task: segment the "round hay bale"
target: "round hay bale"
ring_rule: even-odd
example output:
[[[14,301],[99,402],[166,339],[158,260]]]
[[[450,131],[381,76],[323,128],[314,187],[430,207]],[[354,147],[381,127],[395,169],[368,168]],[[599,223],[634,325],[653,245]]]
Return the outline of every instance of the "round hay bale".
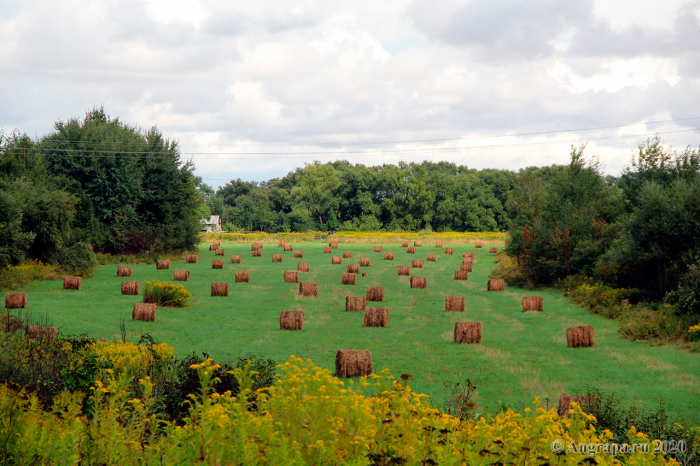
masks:
[[[425,277],[423,277],[411,276],[410,283],[410,287],[413,288],[418,288],[422,289],[427,288],[427,281]]]
[[[251,246],[251,251],[254,251],[262,249],[263,246],[262,243],[253,243]]]
[[[381,246],[374,246],[373,248],[373,252],[378,253],[384,252],[383,251],[383,247]]]
[[[402,241],[401,243],[401,247],[404,248],[408,248],[410,245],[409,241]]]
[[[317,284],[300,282],[299,287],[299,295],[303,296],[314,297],[318,296],[318,289]]]
[[[139,281],[121,281],[121,295],[139,295]]]
[[[253,250],[252,255],[254,257],[263,257],[263,253],[261,249],[255,249],[257,250]]]
[[[209,248],[210,251],[216,251],[218,249],[218,245],[214,244],[211,244]]]
[[[356,284],[357,274],[353,273],[343,273],[342,275],[342,279],[341,283],[344,285],[354,285]]]
[[[455,322],[454,335],[454,343],[463,344],[481,344],[481,329],[482,327],[481,322]]]
[[[505,284],[504,280],[490,279],[487,283],[487,291],[491,291],[500,292],[505,291]]]
[[[240,255],[232,255],[230,259],[230,263],[235,264],[242,264],[242,256]]]
[[[188,254],[186,257],[186,263],[191,264],[197,264],[198,262],[198,256],[193,254]]]
[[[212,262],[212,269],[224,269],[224,260],[213,259]]]
[[[169,269],[169,260],[157,260],[156,262],[157,270],[165,270]]]
[[[397,266],[398,275],[401,276],[410,276],[410,266]]]
[[[348,264],[347,271],[349,273],[353,273],[355,274],[360,273],[360,265],[358,264]]]
[[[388,308],[366,308],[364,316],[363,326],[368,327],[388,327]]]
[[[342,264],[342,258],[341,256],[337,256],[333,255],[332,258],[331,264],[336,264],[334,265]]]
[[[362,376],[363,377],[371,375],[373,372],[371,351],[367,350],[345,350],[341,349],[337,352],[336,359],[336,376],[342,378]]]
[[[27,307],[27,298],[26,293],[6,293],[5,298],[5,309],[21,309]]]
[[[280,330],[303,330],[304,319],[304,315],[303,311],[281,311],[280,318]]]
[[[82,278],[80,277],[68,275],[64,277],[63,289],[66,289],[81,290],[82,286]]]
[[[331,247],[331,249],[337,249],[338,247],[338,243],[336,242],[331,242],[330,244],[329,242],[329,247]]]
[[[423,268],[424,266],[424,261],[422,260],[413,260],[412,263],[412,268]]]
[[[286,247],[286,243],[287,242],[279,240],[281,241],[278,241],[278,247],[284,247],[282,248]]]
[[[132,268],[129,266],[118,266],[117,269],[117,277],[128,277],[132,276]]]
[[[445,254],[449,255],[453,255],[454,253],[454,248],[450,247],[446,248],[445,249]]]
[[[384,260],[394,260],[395,256],[395,254],[391,252],[387,252],[385,253],[384,254]]]
[[[427,254],[426,256],[426,260],[429,261],[436,262],[437,258],[436,254]]]
[[[440,241],[437,241],[435,245],[437,249],[438,248],[443,248],[444,246],[444,242]]]
[[[294,251],[294,257],[297,258],[304,258],[304,251],[299,250],[295,250],[297,251]]]
[[[216,249],[215,252],[215,256],[224,256],[225,254],[225,250],[223,249]]]
[[[371,259],[369,258],[360,258],[360,260],[359,265],[362,267],[370,267],[371,265]]]
[[[238,270],[240,271],[236,271],[235,278],[235,283],[249,283],[250,281],[250,272],[248,271],[242,271]]]
[[[568,416],[571,407],[571,403],[575,402],[581,405],[589,405],[590,401],[588,396],[578,395],[570,395],[563,393],[559,396],[558,408],[557,412],[560,417]],[[601,401],[599,398],[595,401],[599,402]]]
[[[496,247],[490,247],[489,249],[489,253],[496,254],[498,253],[498,248]]]
[[[297,271],[284,271],[284,282],[287,283],[298,283],[299,281],[299,272]]]
[[[303,272],[310,272],[310,263],[305,263],[299,262],[298,265],[298,271]]]
[[[367,275],[366,271],[365,273],[364,271],[361,276],[364,277],[368,276]]]
[[[470,272],[464,271],[455,271],[454,276],[454,280],[468,280],[468,273]]]
[[[132,320],[137,321],[155,322],[156,316],[157,304],[141,303],[135,303],[132,313]]]
[[[25,330],[27,338],[34,339],[40,339],[51,340],[55,339],[57,335],[57,331],[55,327],[51,327],[39,326],[28,325]]]
[[[483,248],[484,244],[482,241],[476,241],[475,244],[475,248]]]
[[[384,287],[367,287],[366,292],[366,301],[384,301]]]
[[[575,327],[567,328],[567,346],[572,348],[579,347],[595,347],[594,334],[594,330],[592,325],[584,325]]]
[[[343,252],[342,253],[342,258],[351,258],[353,257],[353,253],[350,251],[345,251]]]
[[[424,243],[420,240],[415,240],[414,243],[414,247],[421,247],[423,244]]]
[[[536,311],[543,312],[543,299],[541,295],[535,296],[526,296],[522,298],[522,312],[532,311]]]
[[[416,251],[415,247],[408,247],[406,250],[407,253],[411,254],[415,254],[416,252]]]
[[[445,297],[445,312],[465,312],[465,298],[462,296],[449,296],[449,295]]]
[[[472,272],[473,270],[473,264],[470,262],[464,262],[460,263],[460,270],[466,272]]]
[[[366,308],[366,298],[362,297],[358,297],[346,296],[346,311],[364,311]]]
[[[330,254],[332,253],[332,248],[330,247],[323,247],[323,253]]]
[[[218,247],[222,245],[222,241],[220,240],[214,240],[213,243],[214,246]]]
[[[229,297],[229,286],[228,282],[212,282],[211,289],[211,297]]]
[[[174,281],[189,281],[190,275],[190,271],[188,270],[175,270],[174,273]]]
[[[285,245],[284,247],[284,251],[287,252],[293,251],[293,246],[291,245]]]
[[[273,254],[272,257],[272,261],[273,263],[278,262],[282,262],[283,258],[283,255],[281,254]]]
[[[463,254],[463,260],[471,259],[473,261],[475,256],[474,253],[475,252],[468,252]]]

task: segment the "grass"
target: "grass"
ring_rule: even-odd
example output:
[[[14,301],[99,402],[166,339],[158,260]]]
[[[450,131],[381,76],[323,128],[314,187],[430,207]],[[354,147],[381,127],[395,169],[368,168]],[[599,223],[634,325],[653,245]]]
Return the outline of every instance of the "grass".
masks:
[[[560,393],[585,393],[587,385],[616,394],[626,403],[644,403],[651,408],[663,401],[671,415],[678,416],[695,425],[700,425],[697,400],[700,395],[700,355],[677,350],[673,345],[653,347],[619,338],[618,323],[587,312],[569,302],[560,291],[542,291],[545,312],[521,313],[521,298],[532,293],[512,287],[501,293],[486,292],[486,283],[496,256],[488,253],[488,243],[478,250],[471,244],[444,244],[456,250],[451,256],[425,242],[413,256],[396,244],[384,244],[384,252],[395,252],[395,261],[383,261],[383,253],[372,253],[373,244],[341,244],[335,255],[347,250],[355,253],[341,265],[331,265],[331,255],[321,253],[325,242],[293,244],[307,254],[299,260],[273,243],[265,243],[262,258],[252,256],[249,243],[224,243],[226,263],[224,271],[210,268],[215,253],[202,246],[198,264],[171,261],[171,270],[157,270],[153,264],[133,265],[133,277],[117,278],[115,265],[100,266],[94,278],[83,280],[83,291],[62,290],[60,281],[34,282],[22,290],[28,293],[29,311],[35,314],[47,313],[63,333],[86,333],[98,339],[119,339],[119,320],[127,315],[128,338],[135,341],[145,332],[175,347],[180,357],[191,351],[207,353],[216,358],[231,358],[252,352],[282,362],[292,354],[333,370],[337,349],[371,349],[376,372],[388,367],[396,377],[404,372],[413,376],[412,388],[430,395],[435,404],[443,401],[444,385],[469,378],[478,386],[474,400],[482,408],[499,404],[522,410],[538,396],[555,404]],[[174,269],[190,269],[190,282],[180,282],[192,295],[190,308],[158,308],[156,323],[132,322],[129,317],[134,303],[142,301],[142,296],[120,296],[121,280],[172,280]],[[345,295],[364,296],[367,286],[385,286],[385,302],[376,305],[389,308],[388,328],[363,328],[363,312],[345,312]],[[283,270],[296,270],[299,261],[311,263],[311,273],[300,273],[300,280],[319,284],[319,298],[298,298],[298,285],[283,283]],[[482,345],[456,345],[451,341],[455,321],[482,321]],[[567,349],[565,328],[589,323],[595,327],[596,348]],[[437,262],[424,262],[424,269],[412,269],[412,275],[427,277],[427,290],[409,289],[409,277],[397,277],[396,267],[438,252]],[[304,332],[278,330],[281,310],[303,310],[305,314]],[[341,285],[341,275],[350,263],[359,263],[360,257],[372,257],[372,265],[361,269],[369,275],[357,278],[358,285]],[[467,281],[452,280],[464,252],[475,252],[474,270]],[[445,295],[466,296],[466,313],[444,312]],[[229,281],[231,297],[209,297],[212,282]],[[235,270],[251,271],[251,283],[234,283]],[[243,255],[243,264],[228,264],[231,254]],[[282,263],[272,263],[273,252],[285,255]]]

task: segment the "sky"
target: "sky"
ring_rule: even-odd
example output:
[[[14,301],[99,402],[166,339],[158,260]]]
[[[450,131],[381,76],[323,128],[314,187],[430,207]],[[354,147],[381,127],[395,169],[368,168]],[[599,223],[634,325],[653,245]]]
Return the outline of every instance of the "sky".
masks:
[[[184,159],[192,159],[205,182],[218,187],[233,179],[259,181],[282,176],[311,161],[345,160],[366,165],[444,160],[474,168],[518,168],[566,163],[571,145],[587,144],[585,155],[599,158],[608,174],[618,174],[629,162],[638,144],[656,135],[667,145],[680,150],[700,142],[700,0],[612,0],[596,1],[478,0],[286,1],[76,0],[0,1],[0,126],[5,134],[15,130],[38,138],[51,132],[56,121],[83,117],[92,107],[103,106],[109,115],[146,130],[155,125],[165,136],[178,141]]]

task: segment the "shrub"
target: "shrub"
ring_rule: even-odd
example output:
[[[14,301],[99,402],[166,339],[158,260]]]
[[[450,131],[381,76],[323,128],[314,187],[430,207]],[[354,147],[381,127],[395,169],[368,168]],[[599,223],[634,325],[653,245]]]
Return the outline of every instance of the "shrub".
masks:
[[[97,260],[91,245],[85,242],[77,242],[71,246],[61,249],[59,255],[59,263],[69,274],[74,275],[88,277],[92,275],[97,265]]]
[[[16,290],[23,287],[35,280],[56,280],[64,278],[62,273],[54,266],[49,264],[45,264],[37,260],[28,260],[19,265],[15,266],[9,265],[0,270],[0,289]]]
[[[666,301],[675,306],[675,313],[680,316],[691,315],[700,315],[700,262],[690,267],[688,273],[684,276],[678,289],[674,292],[667,293]]]
[[[192,295],[181,285],[176,285],[168,282],[154,281],[144,281],[143,292],[143,303],[154,303],[160,306],[185,307],[190,304],[189,299]]]
[[[581,304],[591,310],[593,310],[598,307],[606,307],[620,304],[624,300],[631,302],[639,301],[642,295],[642,290],[636,289],[614,288],[598,283],[584,283],[571,290],[567,291],[569,296],[574,302]]]
[[[698,325],[691,326],[688,331],[689,335],[689,340],[692,342],[700,341],[700,324],[696,324]]]

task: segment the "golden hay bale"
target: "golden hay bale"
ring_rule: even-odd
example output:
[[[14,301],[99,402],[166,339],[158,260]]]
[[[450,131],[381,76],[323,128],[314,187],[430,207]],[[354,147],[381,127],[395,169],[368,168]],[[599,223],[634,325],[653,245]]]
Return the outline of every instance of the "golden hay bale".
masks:
[[[366,308],[364,316],[363,326],[368,327],[388,327],[388,308]]]
[[[221,240],[214,240],[213,243],[213,245],[217,247],[220,246],[221,246],[222,242]]]
[[[394,260],[395,256],[395,254],[391,252],[387,252],[385,253],[384,254],[384,260]]]
[[[422,289],[427,288],[427,281],[425,277],[422,277],[412,276],[410,280],[410,287],[413,288],[418,288]]]
[[[287,252],[293,251],[293,246],[291,245],[285,245],[284,247],[284,251]]]
[[[80,277],[68,275],[64,277],[63,289],[68,289],[81,290],[82,286],[82,278]]]
[[[190,271],[188,270],[175,270],[174,273],[174,281],[189,281],[190,275]]]
[[[353,257],[353,253],[349,251],[346,251],[342,252],[342,257],[345,258],[351,258]]]
[[[228,282],[212,282],[211,289],[211,297],[229,297],[229,286]]]
[[[237,264],[242,264],[242,256],[240,255],[232,255],[230,259],[230,263]]]
[[[371,265],[371,259],[369,258],[360,258],[360,260],[359,265],[362,267],[370,267]]]
[[[374,246],[373,248],[373,252],[378,253],[384,252],[383,251],[383,247],[381,246]]]
[[[443,248],[444,246],[444,242],[440,241],[437,241],[435,245],[437,249],[438,248]]]
[[[360,273],[360,265],[358,264],[348,264],[347,271],[349,273],[353,273],[355,274]]]
[[[454,343],[463,344],[481,344],[481,329],[482,327],[481,322],[455,322],[454,337]]]
[[[468,271],[463,271],[459,270],[461,271],[455,271],[454,276],[454,280],[468,280]]]
[[[262,250],[258,249],[254,250],[252,256],[255,257],[263,257],[263,253]]]
[[[261,243],[253,243],[251,246],[251,251],[254,251],[262,249],[262,247],[263,247]]]
[[[345,350],[341,349],[337,352],[336,359],[336,376],[342,378],[362,376],[370,376],[373,372],[371,352],[368,350]]]
[[[364,311],[366,308],[366,298],[362,297],[358,297],[346,296],[346,311]]]
[[[463,260],[471,259],[473,262],[474,256],[475,258],[474,252],[468,252],[463,254]]]
[[[423,268],[424,266],[424,261],[422,260],[413,260],[412,263],[412,268]]]
[[[489,279],[487,283],[487,291],[505,291],[505,284],[504,280]]]
[[[462,296],[449,296],[449,295],[445,297],[445,311],[456,312],[465,312],[465,298]]]
[[[408,247],[406,250],[407,253],[411,254],[415,254],[416,252],[416,251],[415,247]]]
[[[27,307],[27,298],[26,293],[7,293],[5,297],[5,309],[18,309]]]
[[[284,282],[287,283],[298,283],[299,281],[299,275],[298,271],[284,271]]]
[[[188,254],[186,257],[186,263],[191,264],[197,264],[198,260],[198,256],[193,254],[192,255]]]
[[[414,247],[421,247],[423,243],[421,240],[415,240],[414,243]]]
[[[356,284],[357,274],[353,273],[343,273],[341,283],[345,285],[354,285]]]
[[[310,272],[310,263],[305,263],[299,262],[298,265],[298,271],[303,272]]]
[[[536,296],[527,296],[522,298],[522,308],[523,312],[532,311],[538,311],[543,312],[543,299],[541,295]]]
[[[460,264],[460,270],[463,271],[468,272],[472,272],[473,270],[473,264],[470,262],[463,262],[461,263]]]
[[[156,316],[157,304],[141,303],[135,303],[132,313],[132,320],[138,321],[155,322]]]
[[[157,270],[165,270],[169,269],[169,260],[157,260],[156,262]]]
[[[575,327],[567,328],[567,347],[595,347],[594,334],[594,330],[592,325],[584,325]]]
[[[286,247],[286,243],[287,242],[279,240],[281,241],[278,241],[278,247]]]
[[[235,278],[235,283],[249,283],[250,281],[250,272],[248,271],[236,271]]]
[[[303,330],[304,319],[304,315],[303,311],[281,311],[280,318],[280,330]]]
[[[368,276],[367,275],[366,271],[365,273],[364,271],[361,276],[364,277]]]
[[[384,301],[384,287],[367,287],[366,294],[366,301]]]
[[[469,256],[465,257],[464,256],[462,263],[472,264],[472,266],[474,262],[474,258]]]
[[[402,241],[401,246],[402,248],[406,248],[410,246],[410,242],[408,241]]]
[[[139,285],[139,281],[121,281],[121,295],[139,295],[140,288]]]
[[[329,242],[329,247],[331,247],[332,249],[336,249],[338,248],[338,244],[336,241],[335,243],[331,242],[330,244]]]
[[[224,256],[225,254],[225,250],[223,249],[216,249],[215,252],[215,256]]]
[[[427,254],[426,256],[426,260],[429,261],[436,262],[437,258],[436,254]]]
[[[593,403],[600,404],[601,401],[599,397],[590,397],[594,399],[589,401],[589,396],[577,395],[570,395],[562,393],[559,398],[558,408],[557,412],[560,417],[567,416],[569,413],[571,407],[571,403],[575,402],[583,406],[589,405],[593,401]]]
[[[118,266],[117,269],[117,277],[128,277],[132,276],[132,268],[129,266]]]
[[[476,241],[475,244],[475,248],[483,248],[484,244],[482,241]]]
[[[332,256],[332,260],[331,264],[342,264],[342,257],[340,256],[334,256],[336,255]]]
[[[332,253],[332,248],[330,247],[323,247],[323,253],[329,254]]]
[[[218,245],[214,244],[211,244],[209,248],[210,251],[216,251],[218,249]]]
[[[299,250],[295,250],[297,251],[294,251],[294,257],[297,258],[304,258],[304,251]]]
[[[314,297],[318,296],[318,289],[317,284],[300,282],[299,287],[299,295],[304,296]]]
[[[489,253],[492,253],[497,254],[498,252],[498,248],[496,247],[490,247],[489,249]]]
[[[410,276],[410,266],[397,266],[398,275],[401,276]]]
[[[283,258],[283,255],[281,254],[273,254],[272,257],[272,261],[273,263],[278,262],[282,262]]]
[[[57,331],[55,327],[49,327],[28,325],[26,329],[26,336],[31,339],[42,339],[51,340],[55,339],[57,335]]]
[[[212,262],[212,269],[224,269],[224,260],[213,259]]]
[[[454,248],[448,247],[450,248],[445,248],[445,254],[452,255],[454,254]]]

